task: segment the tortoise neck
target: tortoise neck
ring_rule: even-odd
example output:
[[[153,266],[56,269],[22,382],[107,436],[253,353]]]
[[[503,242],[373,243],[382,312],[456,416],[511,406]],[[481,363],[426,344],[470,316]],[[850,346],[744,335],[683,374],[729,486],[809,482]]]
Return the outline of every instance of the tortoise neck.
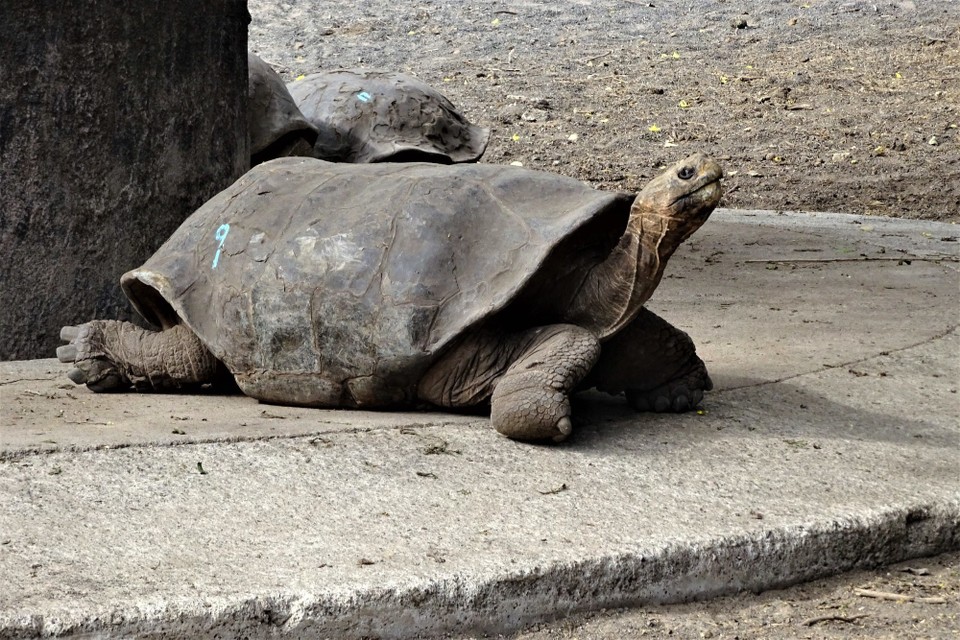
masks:
[[[631,211],[627,226],[617,245],[604,260],[589,268],[570,305],[568,321],[591,330],[602,339],[614,334],[634,319],[660,282],[665,264],[679,243],[671,240],[670,219],[647,211],[635,204]]]

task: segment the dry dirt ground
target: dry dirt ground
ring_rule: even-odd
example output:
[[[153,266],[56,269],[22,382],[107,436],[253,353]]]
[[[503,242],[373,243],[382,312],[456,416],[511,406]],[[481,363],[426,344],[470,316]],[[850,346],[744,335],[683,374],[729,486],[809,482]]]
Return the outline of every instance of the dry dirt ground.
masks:
[[[723,160],[729,175],[724,207],[821,210],[960,221],[960,3],[956,0],[500,0],[428,0],[333,3],[310,0],[279,2],[251,0],[250,48],[277,66],[287,80],[322,69],[357,66],[406,71],[441,89],[471,120],[494,129],[485,162],[516,162],[573,176],[603,188],[637,190],[662,166],[698,149]]]
[[[721,159],[727,170],[725,207],[783,210],[822,210],[960,222],[960,1],[952,0],[514,0],[440,0],[331,2],[250,0],[250,48],[277,67],[286,80],[327,68],[364,67],[406,71],[441,89],[471,120],[494,131],[484,162],[521,164],[577,177],[599,188],[637,190],[664,165],[697,150]],[[554,623],[519,635],[523,640],[558,638],[960,638],[960,555],[954,554],[783,590],[698,603],[615,612]],[[945,599],[945,604],[880,600],[854,595],[855,587]]]
[[[613,611],[554,623],[513,636],[511,640],[618,640],[626,638],[648,638],[765,640],[774,638],[831,639],[867,638],[881,640],[960,638],[960,554],[956,553],[896,565],[881,571],[855,573],[782,590],[717,599],[708,602]],[[914,595],[918,600],[898,602],[857,595],[855,589],[886,593]],[[928,597],[929,602],[918,601]]]

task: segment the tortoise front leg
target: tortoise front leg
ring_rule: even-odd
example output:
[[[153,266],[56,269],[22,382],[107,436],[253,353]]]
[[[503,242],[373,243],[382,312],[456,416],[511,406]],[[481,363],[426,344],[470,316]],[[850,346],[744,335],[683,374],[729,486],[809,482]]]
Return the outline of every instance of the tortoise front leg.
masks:
[[[491,404],[491,422],[498,432],[512,439],[563,441],[571,432],[569,395],[596,362],[600,349],[599,341],[593,333],[577,326],[561,324],[545,326],[510,334],[502,334],[488,330],[469,335],[431,367],[419,384],[418,396],[439,406],[458,407],[479,405],[489,399]]]
[[[703,392],[714,388],[704,363],[697,355],[694,343],[686,333],[644,308],[632,322],[603,344],[599,361],[583,384],[583,388],[595,387],[599,390],[615,395],[624,392],[630,405],[640,411],[667,411],[682,412],[695,408],[703,398]]]
[[[96,320],[77,326],[65,326],[61,331],[61,339],[70,342],[56,350],[60,361],[76,365],[67,375],[77,384],[85,384],[94,392],[124,391],[132,386],[141,391],[162,391],[182,389],[212,381],[217,371],[218,362],[189,328],[182,324],[163,331],[150,331],[129,323],[111,320]]]

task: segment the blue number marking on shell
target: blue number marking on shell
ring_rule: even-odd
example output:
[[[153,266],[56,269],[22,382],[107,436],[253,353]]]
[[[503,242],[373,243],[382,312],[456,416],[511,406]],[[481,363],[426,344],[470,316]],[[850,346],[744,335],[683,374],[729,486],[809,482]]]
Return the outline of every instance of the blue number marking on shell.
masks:
[[[369,102],[373,99],[372,95],[365,91],[361,91],[360,93],[356,94],[357,99],[365,103]]]
[[[219,226],[215,233],[215,239],[219,241],[218,247],[212,262],[212,268],[215,269],[218,265],[220,254],[230,229],[230,225],[226,223]]]

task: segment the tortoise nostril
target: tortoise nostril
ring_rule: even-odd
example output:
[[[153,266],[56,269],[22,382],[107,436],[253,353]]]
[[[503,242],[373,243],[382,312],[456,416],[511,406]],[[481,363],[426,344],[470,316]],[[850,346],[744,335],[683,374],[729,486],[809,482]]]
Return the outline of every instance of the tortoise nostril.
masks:
[[[678,172],[678,177],[683,180],[688,180],[694,176],[696,172],[694,168],[690,166],[683,166]]]

